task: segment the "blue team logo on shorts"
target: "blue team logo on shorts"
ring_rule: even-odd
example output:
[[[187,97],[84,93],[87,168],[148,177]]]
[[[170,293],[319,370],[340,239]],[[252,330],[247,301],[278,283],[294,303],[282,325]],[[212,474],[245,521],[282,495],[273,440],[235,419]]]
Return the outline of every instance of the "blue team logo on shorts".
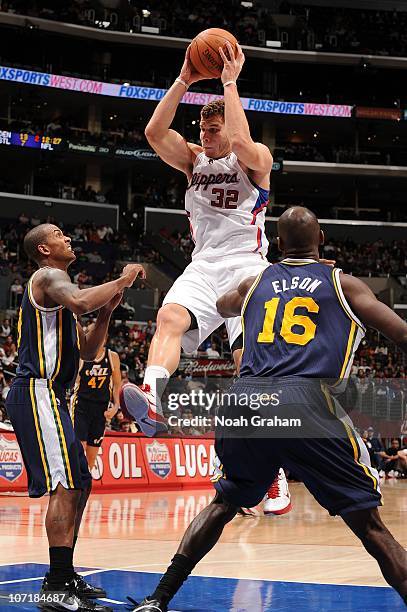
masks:
[[[5,479],[10,482],[16,481],[23,472],[23,462],[20,449],[16,440],[10,440],[1,435],[0,436],[0,477]]]
[[[165,444],[154,440],[154,442],[146,445],[146,454],[148,463],[151,471],[157,476],[162,479],[167,478],[171,471],[171,461],[169,449]]]

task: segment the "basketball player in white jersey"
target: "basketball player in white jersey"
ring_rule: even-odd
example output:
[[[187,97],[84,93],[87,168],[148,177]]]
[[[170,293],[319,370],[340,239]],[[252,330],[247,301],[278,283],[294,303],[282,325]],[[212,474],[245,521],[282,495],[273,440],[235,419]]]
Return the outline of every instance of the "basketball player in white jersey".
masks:
[[[205,78],[196,72],[190,60],[188,48],[180,74],[156,108],[144,132],[150,144],[163,161],[184,173],[188,181],[185,199],[185,205],[195,246],[191,262],[167,294],[157,316],[157,329],[151,343],[143,385],[137,390],[128,388],[130,410],[144,433],[150,436],[166,427],[157,413],[157,380],[167,380],[178,367],[181,345],[186,352],[192,352],[223,323],[225,323],[235,364],[239,368],[242,351],[242,330],[240,317],[223,320],[216,309],[216,300],[227,291],[238,286],[243,279],[256,274],[269,265],[266,258],[268,243],[265,233],[265,216],[268,199],[273,158],[268,147],[252,140],[249,125],[239,97],[237,81],[245,59],[240,46],[235,57],[231,44],[227,43],[228,58],[220,48],[224,66],[221,78],[224,89],[224,99],[212,102],[201,108],[200,127],[200,145],[187,142],[183,136],[170,128],[178,106],[190,85]],[[271,488],[273,500],[267,500],[270,511],[281,514],[291,509],[290,498],[283,469]]]

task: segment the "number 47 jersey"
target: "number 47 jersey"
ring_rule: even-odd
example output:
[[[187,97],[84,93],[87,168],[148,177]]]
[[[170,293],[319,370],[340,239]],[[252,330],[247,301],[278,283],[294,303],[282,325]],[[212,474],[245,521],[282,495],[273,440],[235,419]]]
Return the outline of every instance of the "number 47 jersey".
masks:
[[[345,378],[349,376],[355,352],[365,333],[365,328],[352,311],[344,296],[340,282],[340,270],[312,260],[285,259],[279,264],[271,265],[258,275],[246,298],[242,308],[243,335],[243,354],[240,375],[245,376],[299,376],[332,379]]]
[[[220,261],[226,256],[236,256],[253,253],[267,254],[268,244],[264,229],[266,208],[268,203],[269,191],[254,184],[241,167],[234,152],[223,158],[217,159],[208,158],[202,151],[196,158],[191,179],[188,185],[185,196],[185,208],[189,218],[191,233],[195,246],[192,256],[193,260],[204,259]]]

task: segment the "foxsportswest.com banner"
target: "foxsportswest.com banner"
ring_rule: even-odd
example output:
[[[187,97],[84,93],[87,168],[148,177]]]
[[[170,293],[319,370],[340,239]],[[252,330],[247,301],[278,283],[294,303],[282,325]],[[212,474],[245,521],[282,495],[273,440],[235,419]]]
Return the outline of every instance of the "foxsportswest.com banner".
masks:
[[[201,438],[169,438],[151,439],[132,434],[114,434],[106,436],[95,467],[92,473],[94,479],[93,488],[100,491],[135,489],[141,490],[148,487],[179,489],[186,487],[200,488],[212,486],[209,479],[213,472],[214,456],[213,440]],[[27,476],[18,444],[14,433],[0,431],[0,493],[27,491]]]
[[[0,79],[13,82],[67,90],[76,92],[130,99],[158,101],[162,99],[167,90],[158,88],[152,88],[126,84],[116,84],[33,71],[4,66],[0,66]],[[353,106],[345,105],[327,104],[300,102],[292,102],[251,98],[241,98],[242,105],[245,110],[251,110],[261,112],[292,115],[337,117],[342,118],[351,117]],[[223,98],[219,95],[196,92],[186,92],[181,102],[185,104],[204,105],[214,100]]]

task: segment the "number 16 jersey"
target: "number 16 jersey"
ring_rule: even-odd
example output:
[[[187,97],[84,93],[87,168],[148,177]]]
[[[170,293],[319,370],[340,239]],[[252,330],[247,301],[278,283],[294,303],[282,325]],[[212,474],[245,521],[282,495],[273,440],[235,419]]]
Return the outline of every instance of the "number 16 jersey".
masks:
[[[239,256],[251,253],[259,253],[266,256],[268,248],[268,242],[264,231],[266,209],[270,192],[254,184],[241,167],[235,154],[231,152],[228,156],[218,159],[209,158],[202,152],[196,158],[193,169],[193,174],[186,191],[185,200],[185,208],[189,218],[191,233],[195,246],[192,256],[193,260],[202,259],[221,261],[225,256]]]
[[[340,282],[340,270],[312,260],[285,259],[281,263],[270,266],[260,273],[248,293],[242,308],[243,338],[243,352],[240,376],[292,376],[313,377],[321,379],[343,379],[349,376],[355,352],[365,333],[365,328],[351,309],[343,293]]]

